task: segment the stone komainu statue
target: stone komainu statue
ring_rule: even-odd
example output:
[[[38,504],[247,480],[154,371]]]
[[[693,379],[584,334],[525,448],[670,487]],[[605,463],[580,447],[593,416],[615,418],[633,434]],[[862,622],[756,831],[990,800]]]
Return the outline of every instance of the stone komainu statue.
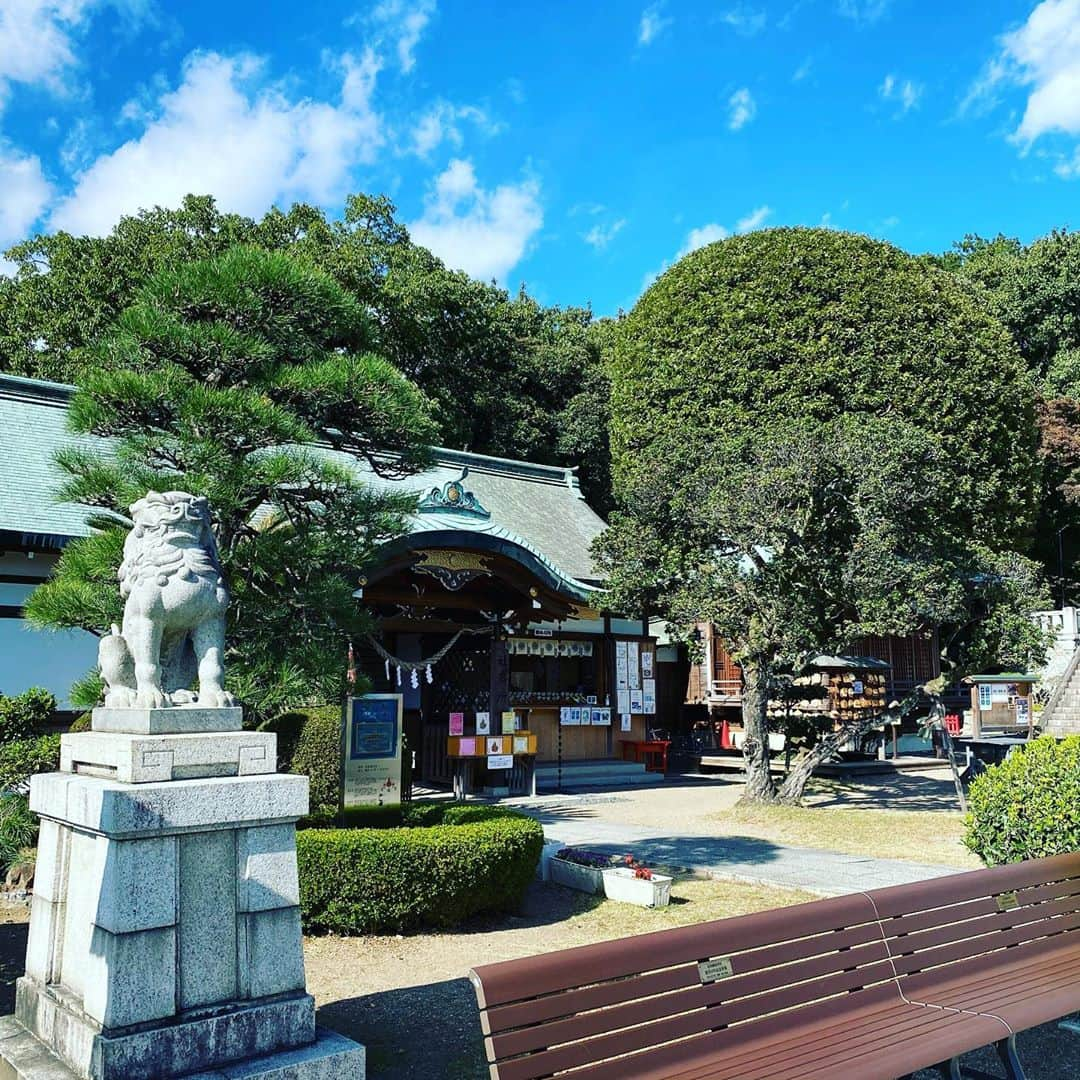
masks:
[[[122,632],[115,625],[99,645],[99,663],[106,687],[105,704],[109,707],[157,707],[195,703],[204,707],[226,707],[236,703],[223,687],[224,628],[228,596],[212,531],[207,499],[175,491],[163,493],[151,492],[130,507],[134,525],[124,544],[124,557],[118,574],[124,606]],[[192,689],[197,675],[199,687],[197,698]]]

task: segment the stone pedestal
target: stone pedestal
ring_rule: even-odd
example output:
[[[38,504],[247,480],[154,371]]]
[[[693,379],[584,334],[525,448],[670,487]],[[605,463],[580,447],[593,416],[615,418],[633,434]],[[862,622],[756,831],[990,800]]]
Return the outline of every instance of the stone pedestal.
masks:
[[[93,732],[63,736],[61,772],[33,778],[30,807],[42,817],[25,975],[18,983],[15,1016],[0,1020],[0,1074],[44,1080],[160,1080],[164,1078],[302,1080],[363,1080],[364,1050],[350,1040],[315,1029],[313,1000],[305,988],[295,847],[295,823],[308,807],[307,778],[277,774],[274,735],[237,731],[236,711],[179,707],[159,710],[96,710]],[[223,714],[218,731],[207,731],[215,711]]]

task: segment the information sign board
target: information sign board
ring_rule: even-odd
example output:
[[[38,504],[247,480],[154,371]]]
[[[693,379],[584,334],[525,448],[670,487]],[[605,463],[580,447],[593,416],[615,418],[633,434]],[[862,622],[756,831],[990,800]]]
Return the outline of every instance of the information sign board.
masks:
[[[344,765],[343,772],[343,805],[387,805],[400,803],[402,714],[402,694],[374,694],[348,698],[346,704],[343,740]]]

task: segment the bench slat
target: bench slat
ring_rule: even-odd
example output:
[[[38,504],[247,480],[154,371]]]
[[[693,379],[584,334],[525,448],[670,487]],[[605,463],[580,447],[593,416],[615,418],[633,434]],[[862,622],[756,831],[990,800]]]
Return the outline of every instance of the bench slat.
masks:
[[[872,903],[860,893],[698,925],[634,936],[634,950],[628,950],[621,939],[518,960],[507,961],[475,968],[482,1009],[576,988],[588,982],[601,982],[772,944],[791,938],[793,926],[801,937],[876,922]]]
[[[723,1007],[703,1008],[658,1020],[640,1022],[634,1027],[592,1036],[582,1041],[535,1052],[528,1057],[507,1061],[500,1067],[500,1076],[505,1080],[544,1075],[710,1030],[765,1014],[813,1003],[830,996],[845,994],[888,980],[893,993],[896,993],[889,961],[881,961],[863,968],[840,973],[806,984],[800,984],[740,1000]],[[487,1039],[489,1057],[503,1058],[514,1035]],[[628,1023],[637,1023],[634,1016],[648,1013],[649,1002],[621,1006]],[[843,1008],[842,1001],[836,1001],[837,1008]],[[520,1061],[525,1066],[519,1071],[517,1067]]]
[[[633,1000],[611,1008],[590,1012],[497,1035],[488,1041],[494,1055],[500,1058],[529,1052],[702,1008],[710,1008],[713,1016],[709,1026],[714,1027],[766,1011],[770,991],[784,991],[789,998],[797,985],[800,1000],[814,1001],[834,991],[820,992],[818,987],[831,984],[829,976],[845,975],[844,989],[849,989],[856,970],[863,979],[860,986],[891,978],[892,972],[884,944],[879,941],[841,953],[833,953],[787,965],[701,985],[694,968],[695,984],[673,993]]]
[[[869,893],[880,916],[884,918],[955,904],[959,902],[1064,880],[1080,877],[1080,852],[1027,862],[1011,864],[975,871],[961,873],[914,883],[873,890]]]
[[[935,907],[928,910],[918,910],[914,904],[911,913],[883,919],[882,926],[888,937],[932,928],[985,914],[993,914],[999,911],[997,900],[998,894],[982,896],[972,900],[962,901],[946,907]],[[1017,891],[1018,904],[1022,907],[1056,899],[1072,898],[1080,904],[1080,878],[1062,882]]]
[[[482,1014],[484,1034],[493,1034],[647,996],[700,985],[699,971],[696,962],[678,967],[569,990],[562,993],[490,1008]],[[729,954],[736,977],[823,954],[838,955],[836,970],[853,965],[856,961],[847,962],[839,955],[841,950],[854,950],[871,942],[879,947],[882,959],[886,954],[877,923],[784,942],[752,951]],[[728,979],[724,983],[729,986],[736,980]]]

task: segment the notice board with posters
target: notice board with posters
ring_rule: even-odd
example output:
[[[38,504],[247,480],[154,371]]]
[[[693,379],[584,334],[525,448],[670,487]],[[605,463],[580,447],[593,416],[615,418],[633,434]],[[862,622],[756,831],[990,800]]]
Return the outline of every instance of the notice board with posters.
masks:
[[[399,804],[401,800],[402,726],[403,697],[399,694],[371,694],[346,699],[343,732],[343,806]]]

